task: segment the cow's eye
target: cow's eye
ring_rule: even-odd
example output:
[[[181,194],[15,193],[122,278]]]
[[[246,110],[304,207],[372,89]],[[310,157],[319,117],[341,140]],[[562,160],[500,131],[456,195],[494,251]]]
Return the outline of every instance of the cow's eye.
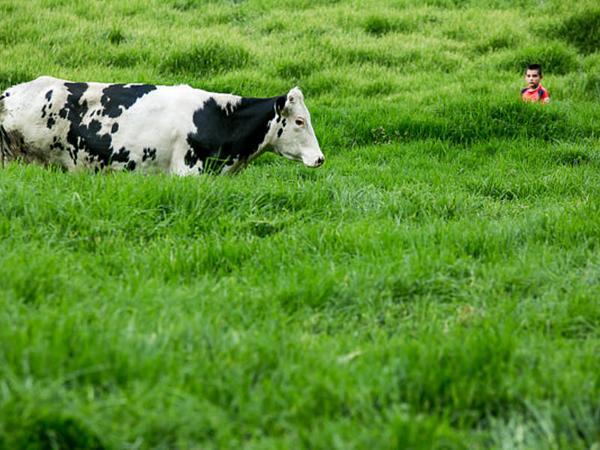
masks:
[[[300,127],[303,127],[305,124],[304,120],[300,118],[298,118],[295,120],[295,124]]]

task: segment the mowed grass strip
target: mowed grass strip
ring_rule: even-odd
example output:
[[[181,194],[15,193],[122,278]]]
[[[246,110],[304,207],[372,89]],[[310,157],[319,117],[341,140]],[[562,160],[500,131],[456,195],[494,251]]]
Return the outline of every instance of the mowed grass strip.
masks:
[[[67,2],[59,0],[0,3],[0,89],[45,74],[81,81],[175,83],[250,96],[278,96],[297,84],[303,89],[327,163],[315,171],[267,154],[235,177],[180,178],[130,173],[69,174],[46,168],[9,164],[0,173],[0,448],[322,448],[507,448],[592,449],[600,440],[600,328],[598,243],[600,236],[598,57],[591,44],[597,17],[596,3],[496,1],[484,8],[476,2],[353,2],[193,1]],[[543,108],[518,102],[522,65],[533,57],[542,62],[553,103]]]

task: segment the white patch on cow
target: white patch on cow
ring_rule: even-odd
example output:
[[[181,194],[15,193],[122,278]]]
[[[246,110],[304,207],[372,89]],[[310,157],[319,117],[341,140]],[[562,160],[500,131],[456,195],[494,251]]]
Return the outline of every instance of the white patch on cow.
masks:
[[[211,98],[213,98],[216,104],[222,109],[226,112],[226,116],[232,114],[241,101],[241,97],[229,94],[211,94]]]

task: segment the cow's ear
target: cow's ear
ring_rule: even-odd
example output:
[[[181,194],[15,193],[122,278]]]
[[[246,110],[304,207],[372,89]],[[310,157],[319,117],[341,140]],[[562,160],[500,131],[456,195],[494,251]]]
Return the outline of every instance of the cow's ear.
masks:
[[[288,97],[288,101],[289,103],[293,103],[300,102],[304,100],[304,97],[302,92],[299,87],[296,86],[288,92],[287,97]]]
[[[286,106],[287,100],[287,96],[284,95],[277,98],[276,103],[276,110],[278,115],[285,116],[288,114],[288,109]]]

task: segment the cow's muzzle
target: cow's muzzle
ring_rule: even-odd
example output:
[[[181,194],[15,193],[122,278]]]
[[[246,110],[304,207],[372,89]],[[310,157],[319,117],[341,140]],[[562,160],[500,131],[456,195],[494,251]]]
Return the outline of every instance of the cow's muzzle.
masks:
[[[320,156],[311,164],[305,164],[306,167],[313,168],[317,168],[324,164],[325,160],[326,159],[322,156]]]

